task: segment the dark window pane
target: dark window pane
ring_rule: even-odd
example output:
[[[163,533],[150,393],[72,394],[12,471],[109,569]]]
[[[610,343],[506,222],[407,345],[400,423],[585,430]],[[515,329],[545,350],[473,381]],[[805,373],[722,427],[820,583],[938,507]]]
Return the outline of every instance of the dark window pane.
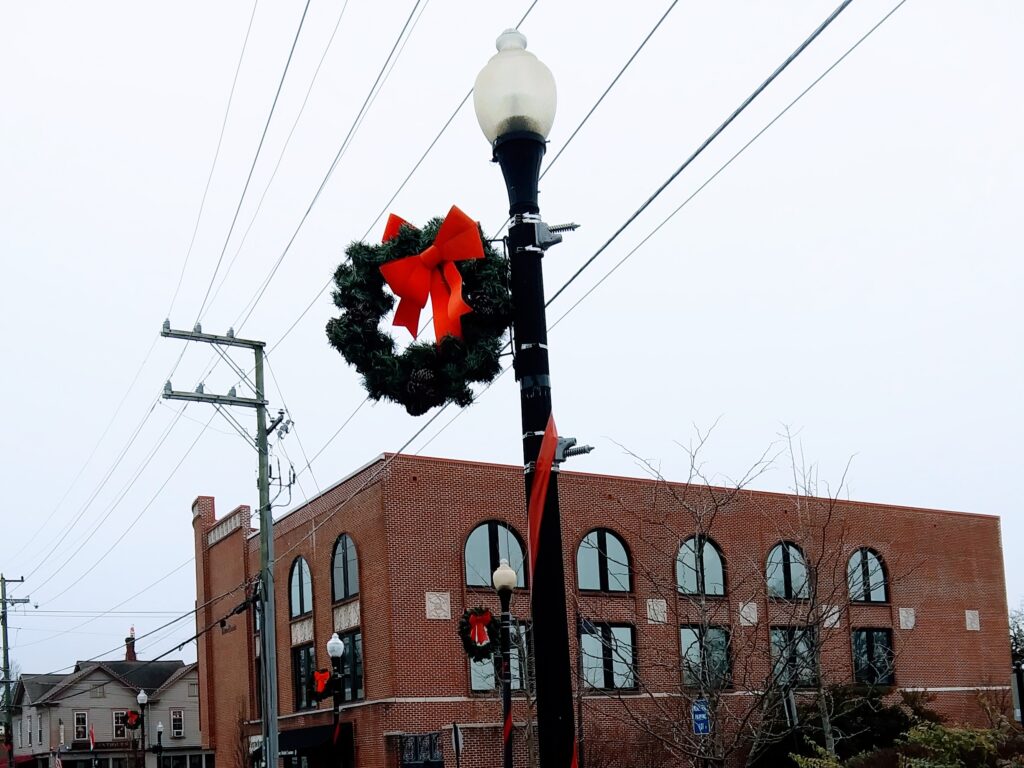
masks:
[[[633,629],[629,627],[611,627],[611,641],[612,687],[619,688],[630,688],[635,687],[634,671],[635,667],[635,658],[633,636]]]
[[[700,685],[702,665],[699,630],[695,627],[684,627],[680,629],[681,641],[681,649],[684,685],[695,686]]]
[[[587,686],[594,688],[605,688],[604,665],[604,653],[603,642],[598,627],[596,632],[583,634],[581,640],[581,649],[583,661],[583,675]]]
[[[491,576],[498,566],[501,558],[508,560],[510,566],[517,574],[517,587],[525,587],[524,566],[524,551],[517,537],[512,532],[510,528],[501,523],[491,523],[495,528],[498,544],[499,562],[494,562],[489,572],[487,585],[491,586]]]
[[[306,645],[292,649],[293,686],[295,709],[300,710],[311,708],[315,705],[311,700],[309,694],[309,682],[315,667],[315,653],[312,645]]]
[[[868,573],[868,581],[867,598],[872,601],[877,602],[886,602],[886,597],[884,569],[880,559],[874,552],[866,551],[865,555]]]
[[[599,558],[597,536],[597,531],[592,531],[582,541],[577,552],[578,588],[586,590],[600,590]]]
[[[490,586],[493,570],[490,563],[490,553],[488,527],[485,523],[477,527],[468,537],[465,550],[466,570],[466,584],[472,586]]]
[[[630,588],[630,576],[628,555],[625,546],[619,538],[610,532],[605,532],[605,540],[607,567],[607,581],[609,591],[621,591],[628,592]]]
[[[703,547],[703,561],[704,589],[706,595],[724,595],[725,590],[724,579],[724,570],[721,557],[716,547],[709,541],[705,540]]]
[[[685,594],[699,594],[696,550],[697,538],[690,538],[681,545],[678,555],[676,567],[678,589]]]
[[[194,755],[189,755],[188,760],[189,764],[189,768],[203,768],[203,757],[199,754]]]
[[[789,551],[791,592],[787,597],[806,598],[809,594],[809,587],[807,570],[802,552],[796,547],[792,545],[787,545]]]
[[[783,549],[783,545],[780,544],[773,547],[769,554],[767,562],[767,570],[766,575],[768,592],[770,596],[779,597],[787,597]]]
[[[493,659],[487,659],[482,661],[476,661],[470,660],[470,679],[472,691],[490,691],[495,689],[497,677],[496,672],[496,665]]]
[[[848,563],[848,578],[849,592],[851,600],[860,601],[865,599],[865,587],[863,575],[863,552],[859,549],[851,557]]]
[[[358,557],[354,541],[350,537],[346,536],[346,569],[348,581],[348,596],[353,596],[359,593]]]

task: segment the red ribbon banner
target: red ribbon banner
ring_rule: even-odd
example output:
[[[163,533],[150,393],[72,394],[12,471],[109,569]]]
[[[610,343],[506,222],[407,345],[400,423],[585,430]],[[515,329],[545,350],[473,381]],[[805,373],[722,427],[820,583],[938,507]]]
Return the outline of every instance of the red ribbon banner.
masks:
[[[414,338],[418,336],[419,314],[426,304],[427,296],[431,299],[435,337],[438,344],[448,335],[461,339],[461,317],[473,310],[463,299],[462,292],[463,280],[454,262],[482,258],[485,254],[477,223],[457,207],[453,205],[440,227],[433,244],[420,254],[398,259],[381,265],[380,270],[390,288],[401,299],[392,324],[407,328]],[[383,243],[397,236],[400,227],[409,223],[391,213],[386,226]]]
[[[545,503],[558,440],[553,414],[551,414],[544,433],[539,450],[528,505],[528,516],[530,572],[530,582],[537,588],[533,580],[539,546],[539,538]]]
[[[487,630],[488,625],[492,619],[492,615],[489,610],[485,610],[482,614],[470,614],[468,618],[470,626],[470,639],[478,645],[483,646],[490,642]]]

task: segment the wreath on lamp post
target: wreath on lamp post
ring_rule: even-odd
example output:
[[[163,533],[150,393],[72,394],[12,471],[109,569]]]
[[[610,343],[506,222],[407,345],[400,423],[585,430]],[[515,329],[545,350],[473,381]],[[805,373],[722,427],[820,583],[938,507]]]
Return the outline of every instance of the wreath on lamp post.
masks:
[[[134,730],[140,726],[141,720],[139,713],[133,710],[131,710],[125,713],[124,724],[129,730]]]
[[[448,401],[464,407],[473,402],[472,383],[493,381],[499,373],[503,337],[511,324],[512,312],[508,260],[483,239],[479,225],[454,205],[445,218],[434,218],[420,230],[394,215],[389,218],[381,245],[353,242],[346,250],[347,259],[335,270],[333,300],[342,313],[328,322],[326,329],[328,340],[361,375],[368,395],[375,400],[385,399],[401,404],[414,417]],[[429,298],[434,317],[435,342],[413,341],[400,353],[393,338],[379,328],[381,320],[394,307],[396,295],[400,300],[394,323],[407,328],[414,338],[418,335],[419,315]]]
[[[458,634],[469,657],[475,661],[482,661],[488,659],[494,654],[499,642],[500,624],[497,617],[488,609],[480,607],[466,609],[459,621],[458,628]]]

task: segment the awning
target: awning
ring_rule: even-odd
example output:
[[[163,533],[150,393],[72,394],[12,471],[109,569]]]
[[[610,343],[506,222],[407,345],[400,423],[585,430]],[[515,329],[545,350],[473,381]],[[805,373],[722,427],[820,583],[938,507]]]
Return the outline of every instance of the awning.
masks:
[[[333,725],[319,725],[302,728],[298,728],[279,731],[278,740],[278,748],[280,752],[294,752],[320,746],[330,741],[333,735]],[[262,743],[258,743],[253,749],[250,741],[251,750],[250,757],[258,759],[262,751]],[[261,741],[261,737],[253,737]]]
[[[14,758],[14,765],[17,766],[21,765],[34,764],[36,761],[36,757],[31,755],[16,755]]]

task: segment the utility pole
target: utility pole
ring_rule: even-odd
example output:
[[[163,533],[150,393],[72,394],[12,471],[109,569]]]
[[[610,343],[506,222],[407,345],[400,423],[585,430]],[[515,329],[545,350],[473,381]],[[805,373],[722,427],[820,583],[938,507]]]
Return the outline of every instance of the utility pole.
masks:
[[[2,670],[4,687],[4,709],[5,739],[9,745],[8,752],[8,768],[14,768],[15,763],[13,749],[13,711],[11,687],[11,674],[9,658],[8,619],[8,604],[25,604],[30,602],[30,598],[7,598],[7,583],[23,583],[24,579],[7,579],[0,573],[0,624],[2,624],[2,640],[3,644],[2,661],[3,666]]]
[[[169,320],[165,320],[161,333],[164,337],[214,344],[220,346],[249,348],[255,355],[254,380],[255,399],[238,397],[233,387],[226,396],[206,394],[200,384],[195,392],[174,391],[169,380],[165,386],[163,397],[167,399],[209,403],[219,406],[239,406],[256,408],[256,447],[258,455],[258,472],[261,572],[261,630],[260,635],[261,645],[263,746],[264,766],[268,768],[278,768],[278,715],[276,615],[275,611],[273,522],[270,498],[269,455],[267,437],[284,418],[283,412],[268,427],[264,381],[265,342],[236,338],[232,329],[224,336],[203,333],[198,322],[192,332],[171,329]]]

